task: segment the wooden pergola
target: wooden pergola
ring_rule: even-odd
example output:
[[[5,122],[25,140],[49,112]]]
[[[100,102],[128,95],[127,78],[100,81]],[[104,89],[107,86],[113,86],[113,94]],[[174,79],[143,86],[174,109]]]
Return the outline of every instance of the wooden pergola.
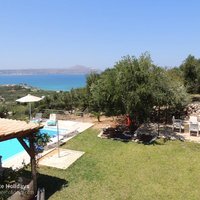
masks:
[[[35,151],[34,142],[34,135],[39,129],[43,127],[43,125],[41,125],[33,123],[28,123],[24,121],[15,120],[7,119],[0,118],[0,142],[15,138],[19,139],[18,140],[24,148],[29,155],[30,157],[31,169],[33,184],[34,195],[35,194],[37,193],[37,181],[36,164],[36,160],[35,155],[36,155]],[[24,138],[28,139],[29,143],[29,145],[28,146],[24,140]]]

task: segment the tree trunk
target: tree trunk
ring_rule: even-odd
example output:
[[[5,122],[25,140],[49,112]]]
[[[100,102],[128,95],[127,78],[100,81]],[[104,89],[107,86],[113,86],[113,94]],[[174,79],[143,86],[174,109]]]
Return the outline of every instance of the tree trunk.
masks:
[[[167,105],[165,112],[165,124],[167,124],[168,120],[168,107]]]
[[[159,137],[159,133],[160,123],[159,125],[160,121],[160,105],[158,108],[158,135]]]
[[[100,114],[98,114],[97,117],[98,122],[100,122]]]

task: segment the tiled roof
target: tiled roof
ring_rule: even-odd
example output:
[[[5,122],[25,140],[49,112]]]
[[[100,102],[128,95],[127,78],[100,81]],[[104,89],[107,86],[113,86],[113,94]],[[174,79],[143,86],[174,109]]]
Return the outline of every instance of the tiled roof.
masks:
[[[43,127],[43,125],[41,125],[33,123],[28,123],[24,121],[15,120],[0,118],[0,141],[2,141],[18,137],[23,137],[32,133],[34,133],[38,131],[39,129]]]

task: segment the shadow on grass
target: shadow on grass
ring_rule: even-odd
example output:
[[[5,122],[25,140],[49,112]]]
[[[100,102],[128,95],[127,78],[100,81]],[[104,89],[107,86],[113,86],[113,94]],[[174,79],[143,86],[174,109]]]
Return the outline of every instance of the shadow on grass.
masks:
[[[155,141],[151,143],[144,143],[144,142],[141,144],[148,145],[153,145],[151,146],[158,145],[165,145],[165,142]]]
[[[60,190],[65,187],[68,187],[68,181],[64,180],[66,179],[61,179],[57,177],[50,176],[42,174],[38,174],[38,187],[42,188],[43,186],[45,189],[45,195],[46,199],[47,199],[56,192]]]
[[[125,143],[131,142],[131,140],[126,139],[114,138],[110,138],[114,140],[112,141],[119,141]]]
[[[56,192],[60,190],[65,187],[68,187],[68,181],[64,179],[59,178],[54,176],[44,175],[46,174],[37,173],[38,181],[38,188],[44,188],[45,190],[45,199],[47,199],[51,196]],[[31,177],[31,172],[29,171],[25,171],[24,174],[25,177]]]

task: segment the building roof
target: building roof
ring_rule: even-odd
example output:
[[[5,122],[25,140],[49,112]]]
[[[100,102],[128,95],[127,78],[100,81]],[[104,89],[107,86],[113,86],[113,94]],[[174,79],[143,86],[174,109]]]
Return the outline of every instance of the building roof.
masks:
[[[29,135],[29,134],[37,132],[39,129],[43,127],[43,125],[41,125],[34,123],[28,123],[24,121],[0,118],[0,141],[4,141],[10,139],[20,137],[24,137]]]

